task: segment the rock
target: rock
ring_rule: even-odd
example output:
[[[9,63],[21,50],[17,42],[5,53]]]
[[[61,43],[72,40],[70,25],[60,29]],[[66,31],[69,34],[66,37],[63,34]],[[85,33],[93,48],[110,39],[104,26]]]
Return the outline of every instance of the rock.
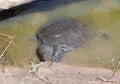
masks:
[[[0,0],[0,10],[3,10],[11,8],[17,6],[24,4],[29,3],[35,0]]]

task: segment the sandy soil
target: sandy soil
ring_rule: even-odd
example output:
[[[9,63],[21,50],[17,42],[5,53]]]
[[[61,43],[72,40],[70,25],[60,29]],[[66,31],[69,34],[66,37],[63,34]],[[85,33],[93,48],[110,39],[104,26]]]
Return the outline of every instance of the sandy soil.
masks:
[[[112,73],[112,71],[108,69],[100,68],[96,68],[80,67],[72,66],[60,63],[61,64],[56,64],[52,67],[50,68],[47,66],[43,66],[39,67],[38,72],[37,70],[36,75],[32,74],[33,73],[28,73],[28,69],[26,68],[11,67],[7,67],[5,68],[5,72],[3,73],[1,68],[0,73],[0,84],[120,84],[120,73],[116,72],[117,73],[113,76],[115,77],[111,77]]]

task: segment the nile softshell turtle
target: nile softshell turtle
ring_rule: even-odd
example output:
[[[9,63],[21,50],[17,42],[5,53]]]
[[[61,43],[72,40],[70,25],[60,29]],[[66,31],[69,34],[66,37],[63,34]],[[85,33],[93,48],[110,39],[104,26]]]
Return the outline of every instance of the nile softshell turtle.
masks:
[[[46,61],[48,60],[54,62],[60,62],[65,52],[67,52],[79,47],[83,46],[91,37],[91,35],[89,29],[85,27],[82,23],[74,19],[68,18],[60,18],[56,20],[55,20],[52,22],[45,24],[45,26],[38,32],[36,36],[38,41],[38,47],[37,52],[39,55],[40,60],[42,61]]]

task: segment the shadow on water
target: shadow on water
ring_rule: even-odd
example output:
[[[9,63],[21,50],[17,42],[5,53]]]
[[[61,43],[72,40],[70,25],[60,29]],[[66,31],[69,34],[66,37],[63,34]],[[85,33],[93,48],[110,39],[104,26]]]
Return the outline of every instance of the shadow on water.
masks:
[[[46,11],[54,9],[58,7],[73,3],[76,3],[84,0],[36,0],[30,3],[25,4],[15,7],[11,8],[6,10],[0,11],[0,19],[1,21],[8,18],[15,16],[23,12],[28,10],[27,14],[30,13],[42,11]]]

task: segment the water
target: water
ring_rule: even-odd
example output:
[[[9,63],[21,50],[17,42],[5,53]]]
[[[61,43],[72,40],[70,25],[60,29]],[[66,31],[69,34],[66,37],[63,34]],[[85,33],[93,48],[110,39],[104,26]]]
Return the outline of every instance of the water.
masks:
[[[119,46],[120,40],[119,41],[120,29],[120,17],[119,0],[110,0],[106,2],[105,2],[101,0],[66,0],[66,2],[63,0],[50,0],[49,2],[45,1],[32,5],[36,7],[34,7],[27,10],[15,17],[10,18],[6,20],[0,22],[0,32],[15,36],[14,43],[15,41],[15,45],[11,45],[8,50],[6,54],[6,55],[14,65],[18,65],[22,66],[29,63],[29,61],[33,60],[36,56],[36,50],[37,44],[35,40],[33,38],[37,31],[46,23],[56,18],[63,17],[69,17],[74,18],[80,20],[80,22],[84,23],[88,28],[94,28],[98,34],[97,35],[94,39],[81,48],[74,50],[73,52],[67,53],[63,60],[63,62],[69,64],[79,66],[101,67],[111,67],[111,59],[119,56],[120,44]],[[103,38],[105,33],[109,37],[111,38],[107,40],[107,37]]]

